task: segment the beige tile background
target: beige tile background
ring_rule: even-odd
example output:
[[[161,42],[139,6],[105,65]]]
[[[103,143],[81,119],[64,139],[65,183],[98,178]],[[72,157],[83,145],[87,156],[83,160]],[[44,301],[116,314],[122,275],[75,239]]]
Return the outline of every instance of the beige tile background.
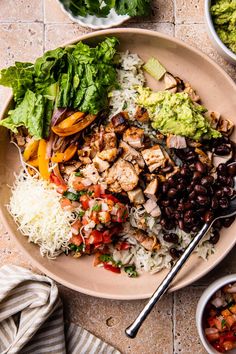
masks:
[[[151,354],[201,354],[205,353],[197,335],[195,324],[195,311],[197,302],[205,286],[216,278],[229,273],[236,272],[236,260],[234,248],[221,264],[206,276],[191,286],[175,293],[166,295],[155,308],[148,319],[135,340],[128,339],[124,334],[124,329],[144,305],[145,301],[114,301],[98,299],[75,292],[59,285],[60,293],[65,305],[65,319],[79,324],[118,348],[122,353]],[[0,68],[13,64],[15,60],[32,61],[46,50],[52,48],[91,30],[79,26],[71,21],[61,10],[56,0],[0,0],[0,46],[1,50],[0,63]],[[206,53],[217,62],[236,80],[236,68],[227,63],[216,53],[207,36],[203,18],[203,6],[204,0],[153,0],[153,12],[149,19],[130,20],[125,26],[144,28],[162,32],[178,38],[196,47]],[[0,227],[0,265],[12,263],[24,266],[36,271],[35,267],[26,259],[16,247],[8,234]],[[3,107],[3,103],[10,91],[0,88],[0,108]]]

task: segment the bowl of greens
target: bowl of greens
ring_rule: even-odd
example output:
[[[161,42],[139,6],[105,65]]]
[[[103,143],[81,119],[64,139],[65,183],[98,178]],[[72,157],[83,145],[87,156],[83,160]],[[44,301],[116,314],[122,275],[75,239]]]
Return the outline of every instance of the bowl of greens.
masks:
[[[217,50],[219,54],[232,64],[236,65],[236,2],[233,0],[205,0],[205,19],[209,36],[213,44]]]
[[[94,0],[79,0],[75,1],[69,0],[57,0],[60,4],[62,9],[73,21],[78,23],[82,26],[87,27],[94,29],[104,29],[120,25],[132,17],[141,16],[149,16],[151,9],[151,0],[108,0],[102,1],[100,0],[95,2]]]

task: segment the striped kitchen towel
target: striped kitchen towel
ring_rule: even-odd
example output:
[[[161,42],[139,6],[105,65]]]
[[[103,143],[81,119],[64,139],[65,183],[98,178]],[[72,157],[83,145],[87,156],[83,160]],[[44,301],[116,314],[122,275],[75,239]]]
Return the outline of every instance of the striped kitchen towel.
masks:
[[[47,277],[35,274],[24,268],[12,265],[7,265],[0,268],[0,354],[11,354],[15,353],[26,354],[47,354],[45,353],[57,354],[119,354],[120,352],[91,334],[87,331],[73,324],[64,327],[62,303],[58,295],[58,289],[54,281]]]

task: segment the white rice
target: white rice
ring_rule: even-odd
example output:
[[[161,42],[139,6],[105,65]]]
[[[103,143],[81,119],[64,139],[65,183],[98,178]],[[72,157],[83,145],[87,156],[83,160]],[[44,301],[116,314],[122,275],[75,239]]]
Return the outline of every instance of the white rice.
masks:
[[[120,67],[117,71],[118,78],[118,82],[120,86],[120,89],[111,91],[109,95],[110,97],[110,117],[124,110],[128,112],[130,119],[132,119],[134,115],[136,107],[135,101],[137,94],[133,86],[139,85],[143,86],[145,82],[144,75],[142,69],[143,62],[137,54],[132,54],[128,52],[120,53]]]

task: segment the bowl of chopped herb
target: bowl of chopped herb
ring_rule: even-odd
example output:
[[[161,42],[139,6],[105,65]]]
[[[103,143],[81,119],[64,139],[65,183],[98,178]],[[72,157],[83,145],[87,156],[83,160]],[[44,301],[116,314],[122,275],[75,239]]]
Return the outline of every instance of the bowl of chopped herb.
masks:
[[[151,0],[121,0],[100,0],[96,1],[92,0],[82,0],[78,1],[66,0],[58,0],[59,4],[60,4],[62,9],[71,19],[73,21],[84,27],[88,27],[92,29],[105,29],[116,26],[120,25],[132,17],[143,16],[148,16],[151,11]]]
[[[219,54],[232,64],[236,65],[236,0],[205,0],[205,21],[207,26],[208,34]]]

